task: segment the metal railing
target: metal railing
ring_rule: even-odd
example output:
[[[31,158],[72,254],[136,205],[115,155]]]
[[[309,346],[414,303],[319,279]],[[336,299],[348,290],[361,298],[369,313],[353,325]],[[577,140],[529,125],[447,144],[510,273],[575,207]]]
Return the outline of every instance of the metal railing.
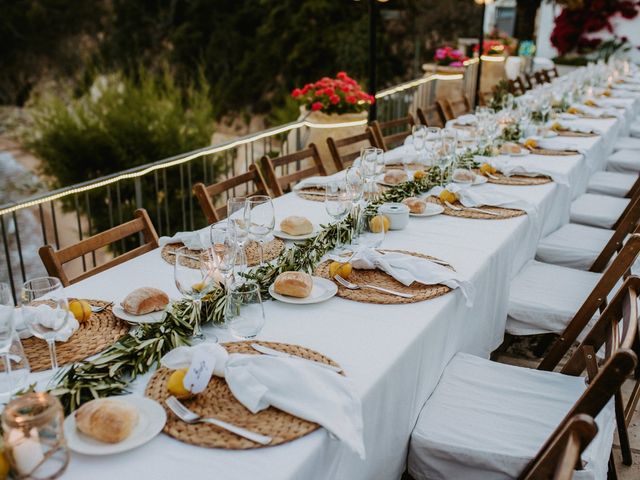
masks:
[[[313,129],[365,126],[366,120],[341,124],[317,124],[303,119],[283,125],[127,170],[6,204],[0,206],[0,230],[1,238],[0,255],[4,255],[3,267],[0,271],[0,282],[9,282],[15,300],[19,292],[19,287],[26,279],[46,274],[37,251],[40,246],[50,243],[57,249],[71,244],[128,220],[136,208],[146,208],[160,235],[169,235],[181,230],[192,230],[207,224],[191,191],[196,182],[210,184],[246,171],[250,165],[264,155],[276,156],[295,152],[306,147]],[[429,105],[435,101],[439,84],[453,80],[462,81],[463,92],[473,100],[477,62],[471,61],[465,68],[464,75],[431,75],[390,87],[377,93],[378,119],[382,122],[405,116],[408,111],[414,113],[417,107]],[[115,251],[99,251],[69,263],[69,267],[80,272],[99,264],[101,259],[120,253],[129,245],[122,242],[114,245]]]

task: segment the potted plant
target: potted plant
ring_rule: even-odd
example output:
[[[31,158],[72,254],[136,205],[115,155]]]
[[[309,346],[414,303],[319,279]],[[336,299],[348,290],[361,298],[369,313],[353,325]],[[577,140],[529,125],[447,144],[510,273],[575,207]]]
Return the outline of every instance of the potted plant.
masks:
[[[444,46],[437,49],[434,56],[434,64],[427,65],[427,71],[431,70],[441,74],[459,74],[464,72],[464,62],[468,60],[468,58],[462,51],[449,46]]]
[[[300,88],[295,88],[290,95],[300,103],[300,115],[299,120],[305,120],[313,124],[322,124],[321,128],[310,128],[310,133],[306,143],[314,143],[318,149],[321,157],[329,170],[333,167],[331,157],[325,140],[329,137],[337,139],[355,135],[364,131],[369,108],[375,101],[375,97],[365,92],[356,80],[348,76],[346,72],[338,72],[335,78],[324,77],[314,83],[309,83]],[[359,123],[353,126],[343,126],[354,123]],[[328,126],[332,124],[337,127]]]

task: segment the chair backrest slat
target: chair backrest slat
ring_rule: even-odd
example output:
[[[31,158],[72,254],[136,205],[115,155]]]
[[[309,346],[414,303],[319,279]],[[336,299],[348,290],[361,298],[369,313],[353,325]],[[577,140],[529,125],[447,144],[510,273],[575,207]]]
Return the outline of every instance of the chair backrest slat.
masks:
[[[408,114],[407,116],[381,123],[377,121],[372,122],[371,128],[374,134],[375,142],[375,146],[386,151],[401,144],[407,136],[411,134],[411,130],[415,123],[412,115]],[[385,132],[389,131],[391,129],[391,132],[385,135]]]
[[[327,174],[316,147],[312,142],[307,149],[287,155],[272,159],[265,156],[260,159],[260,167],[265,175],[266,181],[274,197],[280,196],[291,189],[293,183],[305,178],[317,175],[323,176]],[[276,171],[276,168],[287,169],[293,164],[300,162],[307,162],[310,160],[312,165],[308,167],[302,166],[292,173],[284,173],[279,176]]]
[[[423,109],[419,107],[416,111],[419,123],[428,127],[438,127],[442,128],[445,126],[446,120],[436,103],[428,106]]]
[[[359,143],[363,147],[369,147],[375,145],[376,141],[373,131],[370,127],[366,127],[365,131],[360,134],[340,139],[334,140],[331,136],[326,141],[337,171],[340,171],[350,166],[353,162],[360,154],[360,148],[356,148]]]

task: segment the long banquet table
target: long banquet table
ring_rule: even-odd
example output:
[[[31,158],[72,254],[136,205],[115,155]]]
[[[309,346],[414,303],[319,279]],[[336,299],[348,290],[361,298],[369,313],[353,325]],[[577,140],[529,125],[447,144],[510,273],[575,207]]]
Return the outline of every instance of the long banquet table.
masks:
[[[321,304],[301,306],[270,301],[265,304],[267,320],[259,339],[302,345],[326,354],[343,366],[362,402],[366,459],[362,460],[322,429],[289,443],[274,447],[243,451],[209,449],[188,445],[161,434],[142,447],[113,457],[88,456],[73,454],[65,478],[90,479],[176,478],[258,479],[398,479],[404,469],[409,437],[422,406],[436,385],[445,366],[456,352],[463,351],[485,357],[502,342],[505,325],[510,281],[523,265],[534,256],[538,240],[568,221],[570,201],[585,191],[590,172],[603,168],[616,136],[626,129],[625,118],[588,120],[604,133],[598,137],[573,139],[584,149],[585,155],[556,157],[531,155],[525,161],[542,165],[556,173],[557,182],[536,186],[503,186],[488,184],[474,188],[496,189],[521,197],[536,207],[537,215],[501,220],[470,220],[442,215],[428,218],[412,218],[406,230],[389,232],[382,248],[395,248],[425,253],[447,261],[475,285],[475,303],[468,308],[459,289],[430,301],[400,305],[377,305],[354,302],[336,297]],[[161,258],[158,249],[67,288],[69,296],[118,301],[136,287],[152,286],[165,290],[172,298],[179,298],[173,279],[172,267]],[[291,214],[303,214],[316,223],[328,223],[323,203],[303,200],[292,193],[274,200],[277,222]],[[132,384],[132,393],[141,395],[150,375],[143,375]],[[31,376],[45,384],[49,374],[44,372]],[[232,339],[226,332],[216,331],[222,342]],[[635,113],[638,105],[631,100],[625,107]]]

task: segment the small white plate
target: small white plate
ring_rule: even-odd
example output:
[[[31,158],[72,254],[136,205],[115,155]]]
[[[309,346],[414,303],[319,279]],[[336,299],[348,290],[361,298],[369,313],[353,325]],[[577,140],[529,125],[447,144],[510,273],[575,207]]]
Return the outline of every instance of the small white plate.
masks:
[[[291,235],[284,232],[280,230],[274,230],[273,234],[274,236],[284,240],[289,240],[296,241],[305,240],[316,236],[319,232],[315,224],[313,230],[310,234],[296,235]]]
[[[444,207],[440,205],[434,203],[428,202],[425,211],[422,213],[410,213],[410,216],[419,217],[426,217],[438,215],[444,212]]]
[[[281,295],[274,291],[274,284],[271,284],[269,288],[269,294],[275,299],[284,303],[299,304],[308,304],[319,303],[329,299],[336,295],[338,289],[335,283],[327,279],[321,277],[313,276],[313,285],[312,290],[309,296],[305,298],[299,298]]]
[[[75,412],[64,420],[64,434],[68,445],[71,450],[86,455],[110,455],[130,450],[145,444],[161,432],[166,422],[167,418],[164,408],[157,402],[149,398],[135,395],[113,397],[113,398],[133,405],[138,411],[139,417],[138,422],[129,436],[122,441],[114,444],[101,442],[80,432],[76,426]]]
[[[119,305],[114,305],[112,308],[113,313],[116,317],[121,319],[130,323],[139,324],[160,323],[163,319],[164,311],[157,311],[142,315],[133,315],[128,313]]]

